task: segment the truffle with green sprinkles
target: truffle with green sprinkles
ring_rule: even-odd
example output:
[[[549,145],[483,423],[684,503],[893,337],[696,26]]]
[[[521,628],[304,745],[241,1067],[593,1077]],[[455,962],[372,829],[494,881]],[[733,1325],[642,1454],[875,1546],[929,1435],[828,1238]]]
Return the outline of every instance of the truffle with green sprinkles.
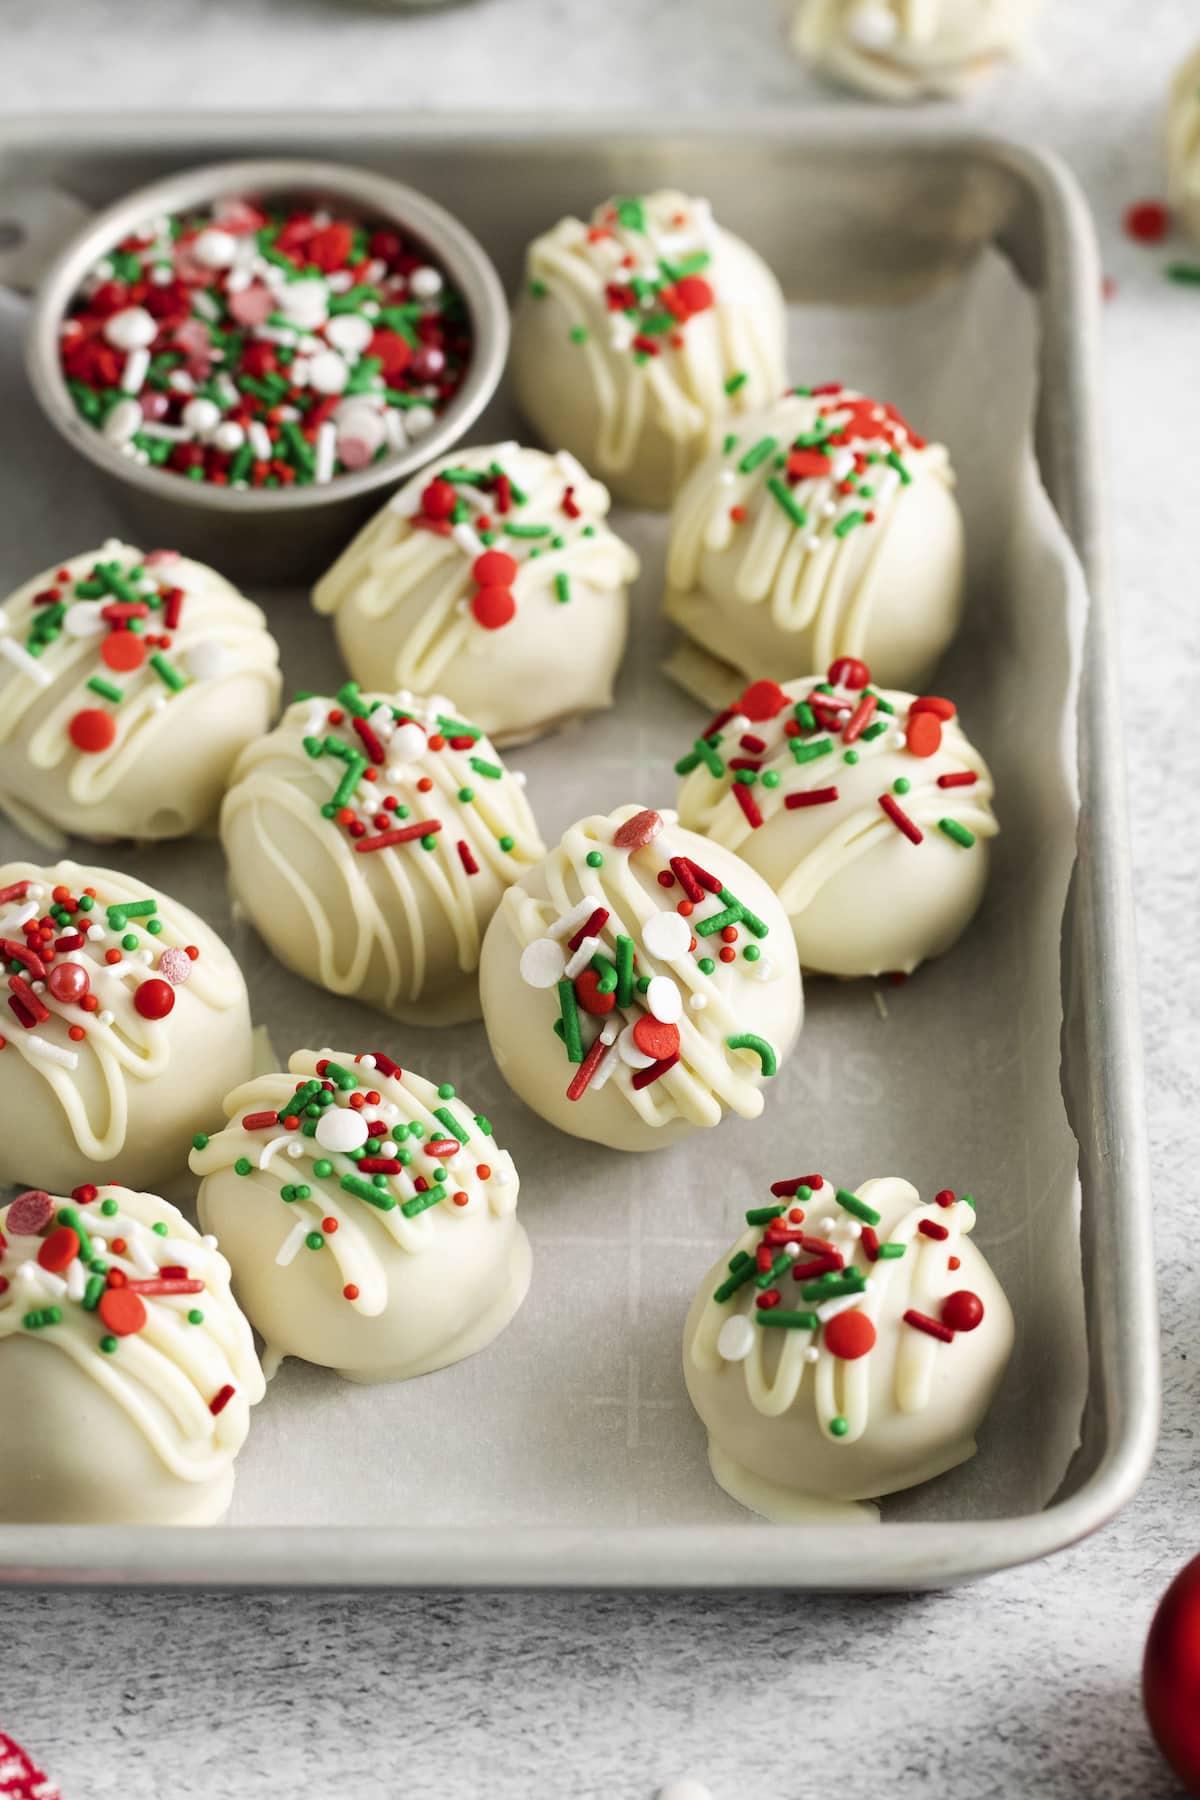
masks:
[[[529,1279],[529,1249],[515,1213],[519,1182],[511,1158],[450,1082],[433,1082],[400,1067],[387,1053],[326,1050],[295,1052],[286,1071],[259,1076],[228,1096],[226,1125],[192,1153],[191,1168],[202,1179],[198,1201],[201,1220],[221,1238],[255,1326],[266,1341],[269,1370],[286,1354],[332,1368],[356,1380],[401,1379],[459,1359],[495,1336],[520,1305]]]
[[[936,694],[913,695],[876,686],[864,661],[841,656],[822,678],[754,681],[700,731],[678,760],[680,821],[743,857],[771,881],[792,925],[803,968],[844,978],[910,974],[922,962],[949,949],[968,924],[983,896],[990,840],[997,832],[988,765],[964,734],[953,702]],[[716,920],[698,924],[697,934],[712,933]]]
[[[832,654],[863,658],[885,684],[906,687],[922,684],[952,638],[962,610],[964,566],[963,526],[953,493],[954,477],[945,447],[924,440],[894,407],[833,383],[790,391],[746,423],[744,431],[719,439],[678,498],[668,547],[666,611],[708,656],[734,671],[731,679],[802,677]]]
[[[638,573],[638,558],[608,526],[609,494],[573,456],[504,443],[457,452],[425,469],[404,486],[341,555],[314,590],[316,610],[332,615],[343,659],[363,685],[401,687],[419,693],[442,687],[460,713],[502,746],[527,740],[571,719],[608,707],[627,632],[629,586]]]
[[[234,892],[271,950],[284,964],[334,993],[353,995],[396,1017],[423,1024],[452,1023],[478,1016],[477,964],[483,934],[504,890],[537,861],[543,850],[520,777],[507,770],[487,738],[444,698],[362,691],[350,680],[333,697],[299,695],[274,731],[244,753],[222,808],[221,827]]]
[[[230,1503],[234,1458],[248,1434],[250,1408],[263,1396],[264,1384],[249,1325],[232,1297],[229,1266],[212,1237],[203,1237],[173,1206],[151,1193],[88,1182],[64,1197],[27,1189],[0,1212],[0,1519],[73,1523],[190,1524],[216,1522]]]
[[[784,386],[784,313],[777,281],[755,251],[716,224],[706,201],[667,191],[614,197],[598,206],[588,221],[567,217],[529,245],[526,284],[516,310],[511,364],[520,406],[545,441],[564,445],[606,481],[623,501],[662,508],[670,504],[692,467],[727,437],[732,420],[768,405]]]
[[[621,1149],[654,1149],[696,1128],[716,1124],[728,1111],[755,1118],[800,1026],[802,1002],[794,945],[776,900],[763,880],[736,858],[679,829],[672,815],[632,806],[577,822],[541,865],[508,893],[488,933],[480,972],[484,1016],[496,1061],[521,1098],[562,1130]]]
[[[768,1204],[744,1204],[744,1229],[701,1281],[686,1319],[683,1361],[689,1396],[708,1433],[712,1473],[734,1499],[778,1522],[877,1516],[864,1504],[942,1473],[974,1455],[978,1430],[1012,1351],[1013,1317],[1001,1287],[973,1240],[977,1211],[970,1195],[945,1188],[923,1200],[915,1187],[900,1178],[871,1179],[854,1188],[811,1172],[772,1181]]]
[[[39,837],[64,831],[88,839],[160,839],[189,835],[210,827],[238,752],[268,728],[279,694],[278,650],[261,611],[213,569],[163,548],[146,553],[111,539],[95,551],[73,557],[27,580],[0,604],[0,805]]]

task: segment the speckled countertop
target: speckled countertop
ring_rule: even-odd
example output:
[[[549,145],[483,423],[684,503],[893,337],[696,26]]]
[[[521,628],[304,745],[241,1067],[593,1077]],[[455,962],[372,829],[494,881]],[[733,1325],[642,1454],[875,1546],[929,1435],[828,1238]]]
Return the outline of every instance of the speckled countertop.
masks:
[[[668,1778],[691,1772],[723,1800],[803,1800],[829,1790],[852,1800],[1029,1796],[1041,1800],[1155,1800],[1177,1793],[1144,1733],[1136,1688],[1141,1647],[1154,1600],[1178,1564],[1200,1549],[1200,1483],[1194,1447],[1200,1336],[1200,1272],[1192,1234],[1200,1056],[1200,749],[1185,678],[1200,671],[1194,519],[1200,480],[1200,311],[1167,303],[1156,257],[1122,239],[1119,216],[1128,200],[1159,191],[1158,107],[1170,69],[1200,29],[1188,0],[1048,0],[1037,61],[972,102],[973,118],[1058,148],[1079,175],[1095,209],[1116,295],[1107,315],[1109,448],[1122,626],[1163,1313],[1166,1417],[1158,1463],[1140,1498],[1109,1531],[1056,1560],[946,1595],[911,1599],[318,1595],[306,1598],[18,1593],[0,1598],[0,1718],[58,1775],[70,1800],[400,1799],[645,1800]],[[462,107],[808,105],[827,98],[784,53],[780,11],[767,0],[501,0],[410,18],[314,0],[41,0],[1,26],[0,112],[105,107]]]

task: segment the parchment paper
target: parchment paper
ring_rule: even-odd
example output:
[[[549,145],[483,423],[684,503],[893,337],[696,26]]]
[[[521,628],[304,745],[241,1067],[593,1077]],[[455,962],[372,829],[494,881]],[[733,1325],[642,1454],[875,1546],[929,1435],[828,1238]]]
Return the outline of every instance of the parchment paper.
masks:
[[[481,1025],[428,1033],[395,1025],[287,976],[246,927],[231,927],[218,845],[72,847],[75,856],[140,872],[228,933],[281,1058],[298,1045],[381,1049],[432,1078],[450,1081],[493,1121],[521,1170],[521,1212],[534,1244],[534,1285],[521,1315],[494,1347],[467,1363],[409,1384],[363,1389],[293,1362],[272,1383],[240,1460],[232,1523],[615,1525],[745,1519],[708,1476],[703,1432],[685,1397],[679,1360],[682,1321],[694,1287],[773,1178],[815,1167],[846,1187],[885,1173],[977,1196],[978,1238],[1008,1289],[1018,1322],[1015,1356],[973,1463],[884,1505],[884,1519],[996,1517],[1041,1507],[1056,1490],[1075,1446],[1086,1386],[1076,1156],[1059,1089],[1060,927],[1075,840],[1074,713],[1086,596],[1077,560],[1040,484],[1031,445],[1037,349],[1034,307],[999,254],[987,251],[965,276],[912,306],[845,313],[800,307],[792,315],[792,375],[802,381],[841,380],[897,402],[919,430],[952,446],[970,543],[969,621],[938,676],[994,770],[1001,830],[984,908],[960,946],[902,987],[809,982],[805,1032],[755,1124],[732,1120],[671,1150],[636,1158],[560,1137],[513,1098],[490,1061]],[[658,613],[665,521],[618,511],[613,518],[644,556],[630,644],[612,714],[515,753],[548,843],[575,817],[628,801],[669,807],[677,789],[671,766],[695,734],[701,713],[660,671],[675,638]],[[37,417],[19,363],[20,306],[0,296],[0,586],[4,589],[121,529],[76,459]],[[334,658],[330,625],[311,616],[304,593],[256,592],[282,645],[288,686],[327,686]],[[475,441],[517,434],[516,421],[499,402]],[[38,853],[0,823],[3,855]]]

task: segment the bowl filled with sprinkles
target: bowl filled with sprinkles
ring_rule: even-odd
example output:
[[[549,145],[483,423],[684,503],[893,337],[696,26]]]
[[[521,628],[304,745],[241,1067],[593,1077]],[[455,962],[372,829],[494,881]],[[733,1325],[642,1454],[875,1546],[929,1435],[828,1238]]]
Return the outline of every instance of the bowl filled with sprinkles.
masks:
[[[39,290],[26,351],[33,388],[53,424],[121,490],[122,508],[146,535],[170,539],[201,556],[219,550],[223,565],[280,580],[309,575],[345,539],[384,489],[452,445],[477,417],[497,387],[508,345],[508,314],[500,282],[482,246],[453,216],[418,192],[375,172],[308,161],[253,161],[195,169],[143,188],[94,217],[58,257]]]

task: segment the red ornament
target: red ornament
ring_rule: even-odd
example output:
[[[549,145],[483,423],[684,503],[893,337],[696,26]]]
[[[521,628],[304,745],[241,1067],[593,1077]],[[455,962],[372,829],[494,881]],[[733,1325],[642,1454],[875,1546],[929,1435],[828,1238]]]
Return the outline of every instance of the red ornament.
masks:
[[[874,1346],[878,1335],[872,1320],[859,1310],[855,1309],[835,1315],[828,1320],[824,1329],[824,1346],[833,1355],[843,1360],[855,1360],[867,1354]]]
[[[101,752],[110,747],[116,737],[116,723],[111,715],[99,709],[86,708],[76,713],[69,722],[68,731],[72,744],[80,751],[88,754]]]
[[[942,728],[940,720],[930,711],[910,713],[906,728],[905,741],[907,750],[916,757],[927,758],[933,755],[940,749],[942,740]]]
[[[1127,209],[1124,222],[1127,234],[1136,241],[1146,244],[1158,244],[1168,235],[1171,223],[1169,209],[1160,201],[1146,200],[1134,204]]]
[[[782,688],[774,680],[764,679],[751,683],[745,690],[737,704],[737,709],[752,722],[763,722],[775,717],[788,703],[788,699]]]
[[[110,633],[100,644],[100,657],[107,667],[116,672],[129,672],[138,670],[146,660],[147,651],[143,639],[126,628]]]
[[[65,1004],[77,1003],[89,993],[90,979],[86,968],[76,962],[64,962],[53,965],[48,974],[47,983],[50,992],[56,999]]]
[[[858,691],[866,687],[870,679],[868,666],[859,659],[847,656],[837,658],[828,669],[828,680],[835,685],[839,685],[853,691]]]
[[[471,605],[473,616],[482,627],[489,630],[497,630],[510,623],[516,613],[516,604],[510,589],[502,586],[486,586],[478,589],[472,598]]]
[[[953,1331],[970,1332],[977,1328],[982,1321],[985,1309],[978,1295],[969,1290],[959,1290],[950,1294],[943,1303],[941,1311],[942,1322]]]
[[[1149,1725],[1162,1753],[1191,1794],[1200,1794],[1200,1556],[1189,1562],[1175,1578],[1158,1606],[1148,1637],[1143,1667],[1143,1700]]]
[[[585,1012],[595,1016],[604,1016],[614,1009],[616,1002],[615,991],[603,993],[599,991],[600,976],[593,970],[587,967],[575,978],[575,991],[578,1002]]]
[[[140,1015],[149,1020],[159,1020],[164,1018],[172,1011],[175,1004],[175,990],[168,982],[155,976],[140,983],[134,994],[134,1005]]]
[[[486,551],[476,558],[472,570],[473,579],[482,587],[492,586],[509,587],[518,575],[518,562],[505,552],[492,549]]]

